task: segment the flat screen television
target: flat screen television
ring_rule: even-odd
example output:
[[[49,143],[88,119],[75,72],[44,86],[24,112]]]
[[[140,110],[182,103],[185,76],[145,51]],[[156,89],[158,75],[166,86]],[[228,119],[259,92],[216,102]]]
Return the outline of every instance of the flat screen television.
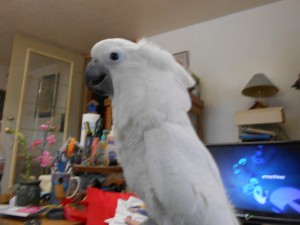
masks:
[[[223,183],[229,198],[236,211],[237,216],[246,224],[300,224],[300,141],[291,141],[287,142],[246,142],[230,144],[224,144],[206,145],[215,160],[219,168]]]

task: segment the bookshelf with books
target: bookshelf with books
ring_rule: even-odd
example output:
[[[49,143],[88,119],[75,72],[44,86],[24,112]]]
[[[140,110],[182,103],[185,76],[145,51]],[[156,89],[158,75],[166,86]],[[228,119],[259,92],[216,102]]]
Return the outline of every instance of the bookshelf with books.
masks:
[[[240,111],[235,114],[235,122],[239,129],[238,139],[243,142],[254,141],[269,141],[284,140],[288,140],[287,136],[280,125],[285,122],[283,107],[269,107],[267,108],[254,109],[248,110]]]
[[[277,136],[277,133],[273,130],[267,128],[265,129],[254,127],[245,126],[241,126],[239,129],[239,139],[242,141],[265,141],[276,140]]]

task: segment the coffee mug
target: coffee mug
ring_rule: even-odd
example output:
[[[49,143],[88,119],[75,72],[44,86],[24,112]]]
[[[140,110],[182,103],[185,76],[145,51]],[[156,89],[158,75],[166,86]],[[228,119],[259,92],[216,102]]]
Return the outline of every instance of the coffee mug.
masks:
[[[51,176],[52,189],[51,190],[51,202],[54,204],[60,204],[64,198],[72,198],[78,191],[80,187],[80,178],[76,176],[71,176],[71,173],[53,173]]]

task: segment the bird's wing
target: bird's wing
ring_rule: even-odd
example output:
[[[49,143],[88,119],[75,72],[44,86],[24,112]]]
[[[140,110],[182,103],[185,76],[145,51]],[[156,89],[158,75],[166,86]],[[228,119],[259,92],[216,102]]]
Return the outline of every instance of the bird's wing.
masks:
[[[211,159],[204,145],[199,141],[194,132],[192,127],[163,123],[160,127],[147,130],[144,134],[144,139],[146,152],[147,166],[150,179],[154,194],[165,210],[175,216],[182,215],[192,215],[196,214],[204,220],[206,214],[204,213],[208,207],[209,202],[208,198],[213,198],[214,192],[217,188],[215,184],[220,181],[218,171]]]

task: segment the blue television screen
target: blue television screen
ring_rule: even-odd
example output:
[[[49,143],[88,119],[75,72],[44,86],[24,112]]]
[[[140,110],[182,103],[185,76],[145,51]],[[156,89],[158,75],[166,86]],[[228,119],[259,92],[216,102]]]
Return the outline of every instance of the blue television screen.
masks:
[[[237,211],[237,215],[245,219],[260,220],[266,220],[270,222],[294,222],[300,225],[300,141],[292,142],[269,142],[259,143],[255,142],[219,145],[209,145],[207,146],[219,168],[223,183],[230,201]]]

